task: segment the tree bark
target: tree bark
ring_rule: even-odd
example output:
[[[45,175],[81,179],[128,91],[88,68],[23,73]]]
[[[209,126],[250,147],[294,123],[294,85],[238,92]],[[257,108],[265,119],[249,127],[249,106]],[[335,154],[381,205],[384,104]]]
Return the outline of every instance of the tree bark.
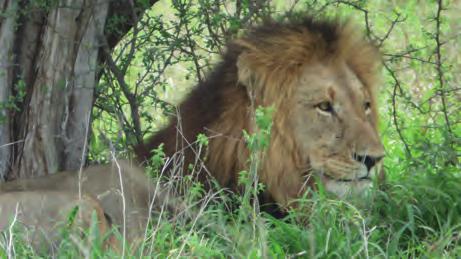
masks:
[[[10,136],[10,126],[7,108],[9,102],[10,92],[9,86],[12,84],[12,76],[11,72],[12,60],[11,53],[12,55],[14,28],[16,15],[11,15],[9,16],[5,16],[0,22],[0,180],[4,179],[8,171],[10,166],[11,148],[9,144]],[[17,7],[14,0],[6,0],[0,2],[1,12],[4,13],[16,13]]]
[[[85,163],[88,131],[90,125],[94,91],[98,77],[98,67],[104,62],[101,53],[105,42],[111,49],[136,22],[132,17],[139,17],[145,9],[151,6],[155,1],[150,1],[147,5],[135,4],[133,0],[116,1],[98,0],[91,1],[79,0],[61,0],[53,6],[45,8],[34,5],[34,1],[0,0],[0,10],[2,14],[0,21],[0,120],[0,152],[0,178],[15,178],[49,174],[64,170],[76,170]],[[107,20],[111,15],[127,15],[128,19],[114,32],[108,32],[105,28]]]

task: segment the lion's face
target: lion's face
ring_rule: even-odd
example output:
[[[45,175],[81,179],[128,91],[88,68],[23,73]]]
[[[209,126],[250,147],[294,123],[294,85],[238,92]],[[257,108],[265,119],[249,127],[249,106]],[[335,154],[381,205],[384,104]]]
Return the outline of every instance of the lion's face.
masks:
[[[365,86],[353,70],[344,63],[336,64],[318,64],[307,66],[296,82],[294,100],[296,104],[291,119],[293,134],[302,157],[309,165],[309,172],[318,175],[328,191],[332,192],[341,197],[349,193],[361,192],[372,184],[373,179],[378,173],[384,153],[376,127],[376,106],[371,86]]]

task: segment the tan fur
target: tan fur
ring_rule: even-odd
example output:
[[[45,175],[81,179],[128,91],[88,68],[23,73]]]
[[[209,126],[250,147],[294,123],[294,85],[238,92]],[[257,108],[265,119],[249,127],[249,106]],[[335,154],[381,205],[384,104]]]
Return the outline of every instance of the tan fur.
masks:
[[[96,198],[101,205],[104,212],[111,220],[114,225],[118,227],[122,235],[125,226],[126,236],[128,244],[135,240],[142,240],[146,227],[147,221],[151,212],[159,211],[163,208],[170,211],[175,211],[180,209],[180,205],[170,200],[165,190],[156,186],[145,174],[143,170],[125,161],[117,161],[110,165],[90,166],[81,172],[63,172],[42,177],[27,179],[19,179],[15,181],[0,184],[0,197],[6,197],[3,195],[10,195],[7,197],[13,197],[10,192],[22,192],[37,193],[41,195],[50,191],[55,191],[57,195],[72,195],[72,197],[81,194]]]
[[[82,231],[88,231],[93,221],[92,214],[95,212],[99,236],[101,240],[110,233],[110,225],[98,200],[88,195],[84,195],[80,198],[73,194],[67,192],[51,191],[21,191],[19,192],[11,192],[0,194],[0,231],[3,231],[7,236],[12,235],[21,235],[27,243],[31,245],[37,250],[58,245],[61,237],[59,233],[65,229],[69,231],[72,236],[77,238],[76,242],[81,242],[80,237]],[[115,250],[119,250],[114,236],[110,235],[105,242],[105,247],[110,247]],[[75,218],[72,222],[72,226],[67,225],[71,211],[77,207],[79,208]],[[91,236],[87,240],[89,245],[94,242]]]

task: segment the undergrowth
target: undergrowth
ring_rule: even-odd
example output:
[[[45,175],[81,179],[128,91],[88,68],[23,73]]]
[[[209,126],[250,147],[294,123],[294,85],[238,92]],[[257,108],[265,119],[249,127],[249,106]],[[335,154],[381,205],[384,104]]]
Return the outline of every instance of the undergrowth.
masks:
[[[461,256],[461,175],[457,173],[442,173],[448,169],[438,171],[429,169],[425,171],[411,165],[387,166],[388,179],[385,184],[370,191],[367,195],[349,200],[339,200],[322,191],[312,192],[299,200],[300,207],[290,211],[284,219],[277,219],[264,212],[260,211],[257,196],[265,188],[257,179],[258,166],[269,142],[272,108],[258,108],[255,122],[259,129],[254,133],[245,132],[244,136],[251,153],[248,171],[241,172],[239,181],[245,191],[238,195],[218,188],[208,192],[194,177],[202,168],[203,163],[200,159],[185,168],[191,171],[187,177],[164,177],[167,169],[181,173],[183,166],[177,160],[165,158],[161,147],[155,150],[148,172],[151,176],[174,185],[189,206],[184,216],[170,215],[166,212],[154,217],[149,225],[144,245],[127,250],[127,257],[138,257],[148,255],[160,258],[172,257],[217,258],[399,258],[452,258]],[[63,239],[53,251],[52,257],[114,257],[114,251],[103,251],[100,240],[84,249],[64,234]],[[8,233],[3,233],[0,250],[0,258],[7,258],[8,253],[19,258],[28,257],[50,256],[49,252],[42,254],[33,251],[20,235],[14,235],[12,246],[8,246]],[[204,154],[209,141],[202,135],[197,138],[198,154]],[[7,249],[14,246],[14,253]]]

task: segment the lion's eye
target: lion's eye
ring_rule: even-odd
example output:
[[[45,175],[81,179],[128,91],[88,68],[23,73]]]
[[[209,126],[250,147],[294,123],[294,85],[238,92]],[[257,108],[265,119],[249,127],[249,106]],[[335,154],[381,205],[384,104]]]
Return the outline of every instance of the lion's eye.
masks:
[[[364,103],[364,105],[365,113],[368,114],[371,112],[371,102],[368,101]]]
[[[323,112],[333,113],[334,111],[333,107],[331,102],[327,101],[323,101],[325,102],[322,102],[316,105],[316,108]]]

